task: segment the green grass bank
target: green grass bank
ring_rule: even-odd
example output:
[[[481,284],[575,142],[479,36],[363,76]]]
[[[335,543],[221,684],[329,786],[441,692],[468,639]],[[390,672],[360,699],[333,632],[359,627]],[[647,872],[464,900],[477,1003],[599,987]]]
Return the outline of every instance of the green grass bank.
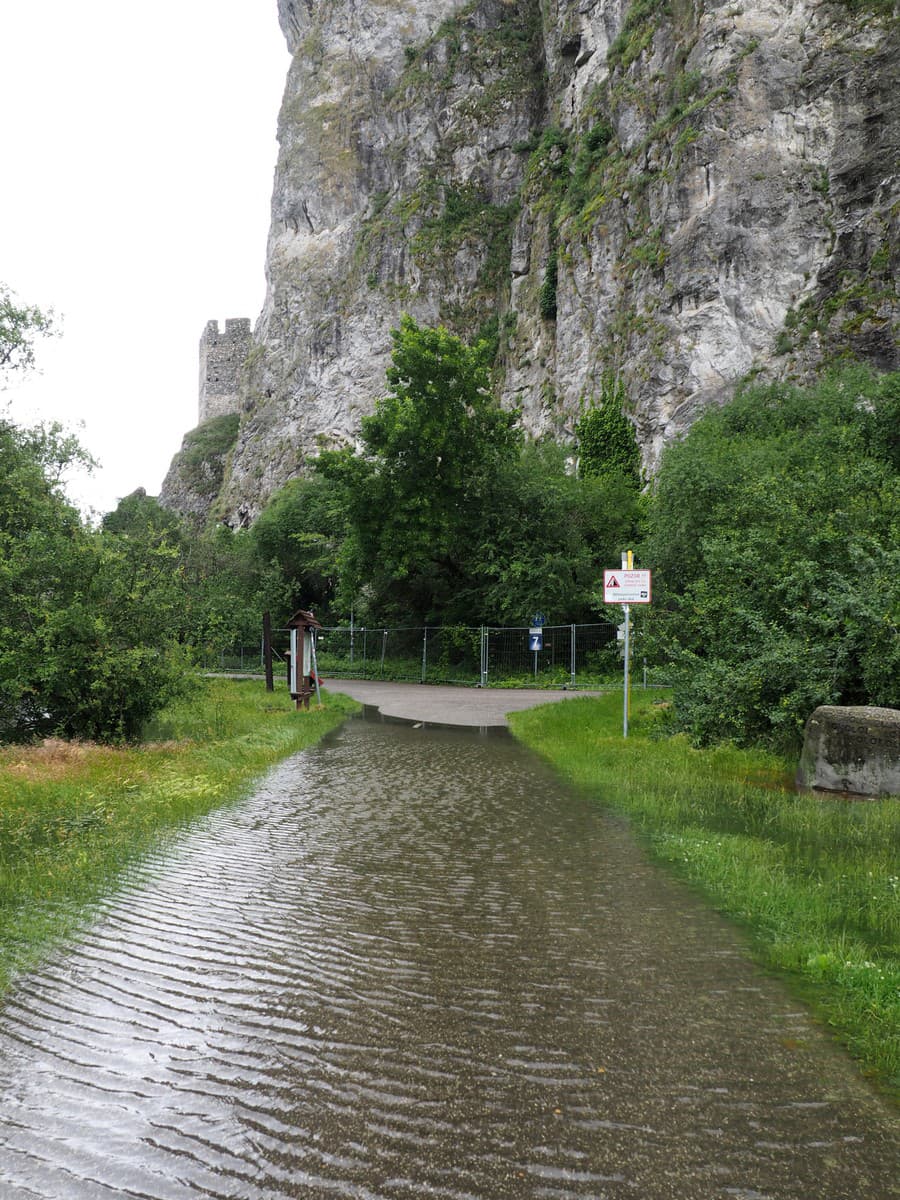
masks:
[[[509,715],[513,734],[547,759],[581,789],[607,806],[625,813],[652,854],[705,895],[717,909],[744,925],[760,963],[781,974],[853,1053],[865,1073],[898,1102],[900,1095],[900,801],[850,801],[796,794],[792,788],[793,764],[766,754],[725,747],[697,751],[682,736],[666,736],[659,694],[634,692],[628,740],[622,738],[622,695],[582,698]]]
[[[315,742],[360,706],[347,697],[325,694],[323,708],[296,712],[285,690],[268,694],[262,681],[204,680],[194,696],[163,712],[147,729],[142,744],[121,748],[53,740],[33,747],[0,746],[0,993],[18,973],[34,965],[49,948],[70,936],[90,914],[92,905],[117,887],[129,867],[176,835],[190,821],[247,793],[255,780],[276,761]]]

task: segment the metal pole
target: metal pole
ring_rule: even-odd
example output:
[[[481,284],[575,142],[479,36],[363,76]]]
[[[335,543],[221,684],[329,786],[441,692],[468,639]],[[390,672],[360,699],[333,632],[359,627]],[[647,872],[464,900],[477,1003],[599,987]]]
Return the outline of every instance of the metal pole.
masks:
[[[488,663],[488,645],[487,638],[488,636],[487,627],[481,626],[481,687],[487,687]]]
[[[420,682],[424,683],[426,681],[427,667],[427,625],[423,632],[423,646],[422,659],[421,678]]]
[[[571,684],[574,689],[576,683],[576,625],[572,623],[571,630],[571,663],[570,670]]]
[[[386,649],[388,637],[388,630],[384,628],[383,635],[380,671],[381,677],[383,678]]]
[[[628,733],[629,701],[629,683],[630,629],[630,605],[626,604],[623,607],[625,619],[624,662],[623,712],[623,737],[627,739]]]
[[[352,667],[354,659],[354,611],[351,606],[350,623],[350,666]]]

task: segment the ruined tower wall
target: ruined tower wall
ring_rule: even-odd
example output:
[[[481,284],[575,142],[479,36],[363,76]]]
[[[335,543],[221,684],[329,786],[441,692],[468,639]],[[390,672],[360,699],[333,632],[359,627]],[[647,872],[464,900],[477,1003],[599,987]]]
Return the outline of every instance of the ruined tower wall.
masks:
[[[249,319],[226,319],[224,332],[220,331],[218,321],[212,320],[207,323],[200,341],[199,354],[199,402],[198,423],[202,424],[212,418],[241,411],[240,387],[243,367],[251,346],[251,327]]]

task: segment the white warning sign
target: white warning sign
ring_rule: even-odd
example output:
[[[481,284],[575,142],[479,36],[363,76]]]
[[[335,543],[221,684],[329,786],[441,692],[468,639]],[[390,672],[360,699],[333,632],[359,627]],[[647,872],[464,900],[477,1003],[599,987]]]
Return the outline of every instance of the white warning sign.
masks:
[[[651,570],[608,569],[604,571],[604,602],[608,604],[651,604]]]

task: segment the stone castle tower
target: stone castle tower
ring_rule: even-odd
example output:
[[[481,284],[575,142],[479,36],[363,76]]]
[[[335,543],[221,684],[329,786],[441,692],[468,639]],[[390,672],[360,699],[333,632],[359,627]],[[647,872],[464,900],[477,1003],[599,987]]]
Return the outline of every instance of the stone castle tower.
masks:
[[[212,418],[241,411],[240,387],[242,370],[251,346],[251,328],[249,319],[226,319],[224,333],[220,331],[218,321],[212,320],[207,323],[200,341],[199,354],[199,404],[198,423],[202,424]]]

